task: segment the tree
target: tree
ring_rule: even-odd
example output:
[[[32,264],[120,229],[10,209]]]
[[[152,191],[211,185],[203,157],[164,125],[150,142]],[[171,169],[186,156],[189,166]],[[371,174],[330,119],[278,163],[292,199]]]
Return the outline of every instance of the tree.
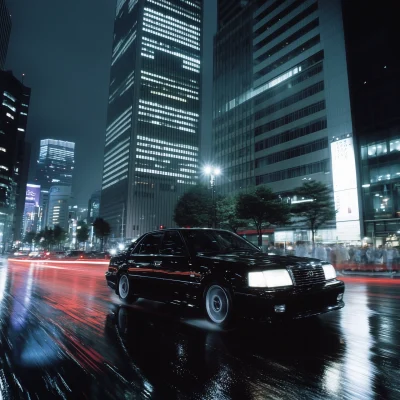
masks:
[[[89,238],[89,228],[87,224],[82,221],[79,221],[77,225],[77,230],[76,237],[77,245],[79,245],[79,243],[86,242]]]
[[[54,233],[53,229],[45,227],[45,229],[38,232],[35,238],[35,242],[39,245],[38,246],[44,249],[51,249],[51,248],[54,244]]]
[[[185,227],[185,226],[196,227],[207,227],[211,225],[213,207],[211,195],[206,185],[198,185],[192,187],[180,197],[175,207],[174,214],[174,220],[178,226]]]
[[[281,200],[277,195],[273,193],[271,189],[265,186],[258,186],[248,193],[240,193],[237,198],[236,211],[239,218],[251,220],[256,228],[258,236],[258,245],[262,246],[262,228],[274,225],[288,224],[290,220],[289,206],[281,201]]]
[[[60,249],[61,244],[67,240],[68,236],[67,232],[59,225],[55,225],[53,231],[53,241]]]
[[[325,223],[334,219],[337,211],[335,209],[334,202],[331,194],[331,190],[324,183],[313,181],[303,183],[300,187],[296,188],[294,192],[298,199],[305,200],[292,205],[292,213],[296,218],[296,222],[302,223],[306,223],[312,234],[312,240],[313,252],[315,245],[315,233],[318,228]]]
[[[32,231],[30,232],[26,232],[24,237],[23,242],[30,245],[31,249],[32,247],[33,241],[35,240],[36,236],[36,232]]]
[[[223,228],[225,227],[231,230],[236,233],[239,227],[248,225],[248,221],[243,219],[238,218],[236,208],[237,199],[233,196],[227,196],[217,200],[217,219],[219,226]]]
[[[44,232],[43,230],[38,232],[37,232],[34,239],[35,242],[38,247],[42,247],[42,243],[41,243],[44,239]]]
[[[111,228],[108,222],[106,221],[102,218],[98,217],[93,223],[94,231],[95,236],[100,239],[100,250],[103,251],[104,245],[107,239],[111,232]]]

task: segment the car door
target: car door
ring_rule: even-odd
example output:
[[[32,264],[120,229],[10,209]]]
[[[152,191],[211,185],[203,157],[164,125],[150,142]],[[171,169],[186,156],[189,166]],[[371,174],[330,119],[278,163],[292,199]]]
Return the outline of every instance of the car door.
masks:
[[[192,271],[190,258],[183,240],[178,230],[165,231],[160,249],[160,253],[155,260],[156,276],[160,282],[159,290],[163,291],[163,296],[170,300],[188,301],[192,299],[195,290],[198,286]]]
[[[160,247],[164,233],[162,232],[154,232],[146,235],[128,256],[128,272],[133,284],[133,292],[141,297],[153,299],[159,299],[159,294],[156,287],[157,286],[156,277],[156,260],[159,255]]]

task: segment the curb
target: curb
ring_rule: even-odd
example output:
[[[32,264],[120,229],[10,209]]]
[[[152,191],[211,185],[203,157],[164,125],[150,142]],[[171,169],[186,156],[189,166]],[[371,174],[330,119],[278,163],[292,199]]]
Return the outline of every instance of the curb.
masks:
[[[378,272],[367,272],[359,271],[361,272],[353,271],[336,271],[338,276],[347,277],[345,276],[354,277],[358,277],[379,278],[396,279],[394,280],[400,279],[400,273],[394,273],[394,274]]]

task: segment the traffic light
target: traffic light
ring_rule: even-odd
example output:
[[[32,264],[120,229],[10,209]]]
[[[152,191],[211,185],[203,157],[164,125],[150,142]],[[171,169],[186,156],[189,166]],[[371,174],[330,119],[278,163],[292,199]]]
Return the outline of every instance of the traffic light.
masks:
[[[166,228],[164,225],[160,225],[159,229],[162,230]]]

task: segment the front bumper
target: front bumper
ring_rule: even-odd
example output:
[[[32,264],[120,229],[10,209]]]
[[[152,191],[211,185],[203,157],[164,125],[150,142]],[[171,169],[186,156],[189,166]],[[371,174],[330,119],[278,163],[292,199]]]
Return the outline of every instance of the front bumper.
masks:
[[[344,282],[337,280],[332,280],[320,285],[316,285],[305,287],[295,287],[288,289],[278,289],[274,290],[268,289],[249,288],[235,292],[234,299],[234,304],[239,313],[251,317],[263,317],[269,320],[280,319],[297,319],[304,318],[325,313],[343,308],[345,304],[342,299],[345,288]]]

